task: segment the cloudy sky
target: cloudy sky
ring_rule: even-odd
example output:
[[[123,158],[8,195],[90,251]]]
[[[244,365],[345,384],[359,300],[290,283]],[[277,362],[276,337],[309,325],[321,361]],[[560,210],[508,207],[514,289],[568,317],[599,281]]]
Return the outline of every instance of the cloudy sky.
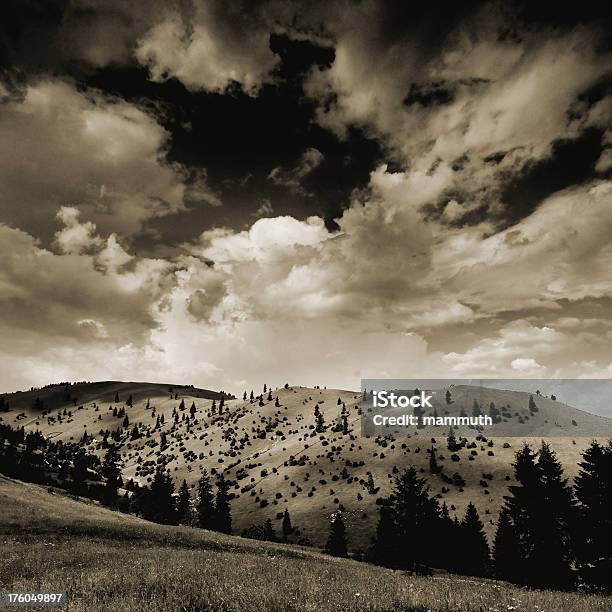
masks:
[[[9,0],[0,32],[0,392],[61,380],[123,379],[185,383],[240,392],[268,382],[359,388],[359,377],[612,377],[612,49],[609,17],[584,1],[565,14],[556,3],[428,2],[423,3],[246,1]]]

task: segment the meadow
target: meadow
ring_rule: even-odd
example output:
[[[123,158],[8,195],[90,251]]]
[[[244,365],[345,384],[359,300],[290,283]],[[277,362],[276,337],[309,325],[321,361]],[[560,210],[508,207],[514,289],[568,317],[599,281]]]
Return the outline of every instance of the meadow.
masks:
[[[63,492],[0,477],[0,590],[28,592],[61,590],[69,592],[68,610],[81,611],[114,610],[155,612],[160,611],[243,610],[247,611],[278,610],[463,611],[502,612],[523,610],[532,612],[557,611],[604,612],[612,607],[612,598],[563,592],[531,591],[501,582],[442,574],[427,577],[389,570],[348,559],[337,559],[302,547],[249,540],[187,527],[171,527],[153,524],[135,517],[110,511],[94,503],[75,499]]]

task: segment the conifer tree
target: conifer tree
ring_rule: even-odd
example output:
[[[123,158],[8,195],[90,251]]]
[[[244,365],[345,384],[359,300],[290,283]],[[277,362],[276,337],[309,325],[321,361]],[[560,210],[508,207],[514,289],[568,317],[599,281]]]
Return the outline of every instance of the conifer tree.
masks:
[[[612,592],[612,525],[612,515],[610,506],[612,498],[612,439],[604,447],[594,440],[582,454],[582,460],[579,464],[580,470],[575,480],[575,495],[578,502],[577,518],[574,531],[574,540],[579,572],[582,580],[593,588]]]
[[[114,403],[117,404],[120,402],[119,395],[117,391],[114,399]]]
[[[123,484],[120,465],[120,457],[116,447],[114,445],[110,445],[105,455],[101,470],[102,475],[105,479],[105,483],[102,498],[103,503],[110,505],[114,504],[117,500],[118,494],[118,490]]]
[[[72,480],[72,487],[74,492],[78,495],[85,495],[87,491],[87,485],[86,481],[88,476],[88,461],[86,453],[83,449],[79,449],[73,457],[73,464],[71,472]]]
[[[286,543],[288,537],[291,534],[293,530],[291,522],[290,515],[288,509],[285,509],[282,522],[282,527],[283,539]]]
[[[133,405],[133,398],[131,394],[130,394],[126,402],[126,404],[128,407],[132,407]]]
[[[379,510],[379,519],[377,525],[376,534],[372,545],[368,553],[368,558],[373,563],[387,567],[393,568],[399,566],[399,552],[397,548],[397,532],[393,516],[392,509],[386,505],[382,505]]]
[[[436,531],[439,524],[438,507],[436,500],[430,497],[426,480],[419,478],[415,467],[411,467],[395,478],[393,491],[388,501],[390,506],[392,519],[395,526],[396,538],[395,544],[402,552],[401,558],[396,560],[403,569],[415,569],[423,565],[431,565],[439,559],[439,553],[432,544],[436,537]]]
[[[318,404],[316,404],[314,409],[315,423],[315,430],[317,433],[321,433],[325,431],[325,427],[324,418],[321,412]]]
[[[470,502],[468,505],[465,516],[461,524],[461,532],[462,550],[460,566],[461,573],[476,576],[485,576],[489,573],[490,557],[490,552],[482,521],[481,521],[476,507]]]
[[[514,537],[514,545],[506,547],[504,554],[511,559],[519,559],[513,575],[503,577],[520,583],[543,588],[568,588],[573,580],[571,571],[572,555],[570,533],[575,510],[571,490],[563,476],[562,467],[546,443],[542,443],[537,459],[535,454],[527,444],[517,452],[514,464],[515,477],[520,485],[509,487],[510,495],[505,497],[505,507]]]
[[[181,399],[181,401],[179,405],[179,409],[180,411],[184,411],[186,407],[185,404],[184,399]]]
[[[223,533],[231,534],[232,530],[232,523],[229,500],[229,487],[222,473],[220,474],[217,481],[216,510],[216,518],[217,530]]]
[[[346,530],[341,512],[336,512],[333,517],[330,526],[330,531],[326,547],[326,552],[331,555],[339,557],[348,557]]]
[[[571,547],[571,529],[574,523],[576,510],[572,490],[568,485],[567,479],[563,478],[563,469],[555,454],[547,443],[543,442],[538,454],[539,488],[540,494],[533,518],[535,538],[535,546],[532,561],[538,570],[537,574],[531,577],[530,584],[545,588],[569,588],[573,581],[573,551]]]
[[[177,521],[180,524],[187,524],[190,522],[191,514],[191,499],[188,485],[184,479],[179,489],[178,498],[176,507]]]
[[[196,413],[197,409],[196,410],[195,402],[192,402],[190,409],[190,413],[191,417],[194,417]]]
[[[502,508],[498,518],[493,549],[493,571],[495,576],[500,579],[504,579],[513,582],[517,582],[517,573],[520,567],[521,560],[514,534],[514,529],[510,517],[508,509]]]
[[[142,497],[141,502],[141,510],[144,518],[151,521],[164,524],[176,524],[176,512],[173,495],[174,493],[174,484],[169,474],[159,467],[155,473],[153,480],[149,488]]]
[[[270,518],[267,518],[264,523],[263,532],[264,539],[267,541],[273,542],[277,541],[276,533],[275,532]]]
[[[201,528],[212,530],[216,529],[216,517],[213,491],[207,471],[203,470],[202,475],[198,482],[198,499],[196,508],[198,524]]]

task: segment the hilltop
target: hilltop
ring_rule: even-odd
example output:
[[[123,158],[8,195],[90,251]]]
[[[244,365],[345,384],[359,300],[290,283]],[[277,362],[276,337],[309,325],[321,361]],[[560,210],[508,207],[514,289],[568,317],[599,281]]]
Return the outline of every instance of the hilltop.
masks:
[[[476,440],[477,431],[460,432],[469,439],[463,448],[450,452],[445,435],[433,438],[428,430],[417,436],[361,437],[360,392],[290,386],[268,390],[258,399],[229,399],[220,392],[185,386],[110,381],[47,388],[3,396],[10,409],[0,415],[10,426],[40,431],[50,439],[81,441],[91,452],[104,454],[104,432],[111,432],[120,448],[124,479],[148,484],[157,466],[166,466],[178,485],[184,478],[193,488],[204,468],[213,473],[222,471],[231,484],[234,532],[270,518],[278,530],[283,511],[287,508],[298,531],[295,541],[322,546],[328,534],[330,516],[340,508],[344,511],[351,551],[364,551],[371,542],[378,516],[378,499],[388,495],[396,472],[413,464],[429,481],[433,494],[448,504],[452,515],[462,517],[469,500],[477,506],[490,537],[497,515],[513,476],[511,464],[523,440],[513,437]],[[529,393],[476,387],[452,388],[453,403],[448,406],[442,394],[435,400],[437,412],[471,410],[476,399],[485,411],[491,402],[510,416],[509,423],[527,418],[536,436],[527,440],[536,446],[545,435],[571,479],[575,476],[581,452],[592,439],[581,434],[595,423],[603,441],[612,435],[612,422],[544,397],[536,396],[537,412],[529,411]],[[429,474],[429,450],[433,447],[443,474]],[[314,410],[318,404],[326,429],[316,432]],[[346,408],[346,434],[342,431],[342,408]],[[223,397],[223,412],[218,412]]]
[[[0,549],[0,582],[6,590],[23,592],[58,589],[69,592],[70,610],[93,612],[112,609],[134,612],[146,609],[151,612],[171,610],[237,610],[244,611],[277,610],[381,611],[386,610],[466,612],[505,610],[557,610],[599,612],[609,609],[609,597],[527,590],[501,582],[443,574],[430,577],[418,577],[346,559],[333,558],[305,548],[255,541],[192,528],[162,526],[106,509],[93,502],[78,500],[60,490],[21,482],[0,476],[0,536],[4,545]]]

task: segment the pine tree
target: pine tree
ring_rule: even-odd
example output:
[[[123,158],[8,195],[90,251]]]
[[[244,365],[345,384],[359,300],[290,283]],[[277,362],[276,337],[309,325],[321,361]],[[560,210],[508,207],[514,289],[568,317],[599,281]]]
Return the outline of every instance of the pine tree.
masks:
[[[462,573],[475,576],[485,576],[489,573],[490,557],[490,552],[482,521],[481,521],[476,507],[470,502],[468,505],[465,516],[461,524],[461,538],[462,544],[461,567]]]
[[[232,523],[229,500],[229,487],[222,474],[220,474],[217,481],[216,512],[216,522],[217,530],[223,533],[231,534],[232,530]]]
[[[411,467],[395,479],[393,491],[389,499],[393,520],[396,526],[397,536],[396,544],[403,553],[400,563],[406,569],[416,569],[422,565],[431,565],[439,553],[431,544],[435,538],[435,534],[438,524],[438,508],[437,503],[429,494],[429,489],[425,479],[419,478],[415,467]]]
[[[202,475],[198,483],[198,499],[196,508],[198,525],[202,528],[212,530],[216,529],[216,516],[213,491],[207,471],[203,470]]]
[[[446,404],[450,405],[452,402],[452,400],[450,390],[447,390],[445,396]]]
[[[567,588],[573,581],[571,569],[572,557],[570,534],[575,510],[571,490],[563,476],[563,469],[546,443],[542,443],[537,459],[535,454],[527,444],[517,452],[514,464],[515,477],[520,485],[509,487],[510,495],[505,497],[505,507],[514,537],[513,551],[506,548],[505,555],[519,560],[512,575],[503,577],[523,584],[545,588]]]
[[[130,394],[127,401],[126,400],[126,404],[128,407],[132,407],[133,405],[133,398],[131,394]]]
[[[321,433],[325,431],[324,417],[321,412],[318,404],[316,404],[314,409],[315,423],[315,430],[317,433]]]
[[[114,504],[117,500],[118,494],[118,490],[123,484],[120,465],[120,457],[116,447],[114,445],[110,445],[105,455],[101,470],[102,475],[105,479],[105,483],[102,496],[103,503],[110,505]]]
[[[129,425],[129,419],[127,415],[126,415],[123,421],[123,427],[124,429],[128,427]]]
[[[447,504],[444,501],[440,510],[438,532],[436,542],[431,544],[439,546],[440,554],[436,562],[438,566],[448,570],[458,572],[460,565],[461,549],[460,526],[456,524],[450,516]]]
[[[181,401],[179,405],[179,410],[184,411],[186,407],[185,404],[184,399],[181,399]]]
[[[88,487],[86,481],[88,477],[88,469],[89,463],[85,450],[79,449],[73,457],[73,464],[71,472],[72,480],[72,490],[78,495],[85,495]]]
[[[263,532],[264,539],[267,541],[273,542],[277,541],[276,533],[275,532],[270,518],[267,518],[264,523]]]
[[[582,460],[579,464],[580,470],[575,480],[575,495],[579,505],[574,530],[574,539],[580,577],[587,584],[596,589],[612,591],[612,583],[609,579],[612,575],[612,516],[610,512],[610,505],[612,498],[612,439],[604,447],[595,441],[582,453]]]
[[[326,547],[326,552],[331,555],[339,557],[348,557],[346,530],[341,512],[336,512],[333,517],[330,526],[330,531]]]
[[[502,508],[498,518],[493,550],[493,569],[495,577],[513,582],[517,582],[517,572],[520,566],[521,561],[519,551],[514,534],[513,526],[510,517],[509,512],[506,508]]]
[[[191,417],[194,417],[196,413],[197,409],[196,410],[195,402],[192,402],[190,409],[190,413]]]
[[[288,509],[285,509],[282,522],[282,527],[283,539],[286,543],[288,537],[291,534],[293,530],[289,513]]]
[[[568,485],[568,480],[563,478],[563,469],[555,454],[547,443],[543,442],[538,454],[539,486],[540,494],[534,518],[535,546],[532,562],[538,569],[537,574],[531,577],[530,584],[545,588],[566,588],[572,585],[573,579],[572,565],[573,561],[573,551],[571,547],[571,528],[574,523],[576,510],[572,490]]]
[[[117,404],[120,402],[119,395],[117,391],[114,399],[114,403]]]
[[[151,521],[164,524],[176,524],[176,513],[173,496],[174,492],[174,484],[169,474],[158,467],[150,487],[144,494],[141,501],[141,510],[144,518]]]
[[[177,521],[180,524],[187,524],[190,522],[191,514],[191,499],[188,485],[184,479],[179,489],[178,498],[176,507]]]
[[[397,531],[393,516],[392,509],[384,504],[379,511],[379,518],[377,526],[376,533],[372,546],[368,552],[368,558],[373,563],[387,567],[393,568],[399,566],[399,552],[397,546]]]

